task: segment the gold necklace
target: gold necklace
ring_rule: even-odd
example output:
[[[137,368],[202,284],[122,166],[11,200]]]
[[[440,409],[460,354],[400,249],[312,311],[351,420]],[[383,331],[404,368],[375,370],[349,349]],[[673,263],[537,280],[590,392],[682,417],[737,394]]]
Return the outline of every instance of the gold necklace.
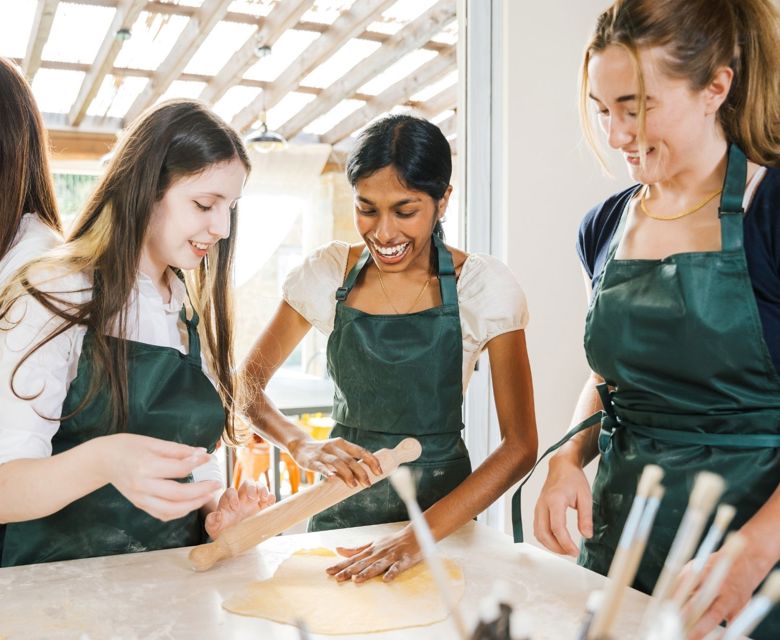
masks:
[[[383,282],[381,268],[377,267],[380,285],[387,300],[397,315],[402,315],[402,313],[397,309],[387,291]],[[415,299],[412,305],[406,313],[410,313],[415,307],[428,287],[431,278],[430,276],[426,279],[425,283]]]
[[[646,208],[645,201],[647,197],[649,189],[649,185],[644,185],[639,203],[641,209],[646,216],[656,220],[667,221],[676,220],[684,217],[696,212],[701,209],[722,192],[722,188],[708,196],[703,200],[691,208],[673,216],[660,216],[653,214]]]

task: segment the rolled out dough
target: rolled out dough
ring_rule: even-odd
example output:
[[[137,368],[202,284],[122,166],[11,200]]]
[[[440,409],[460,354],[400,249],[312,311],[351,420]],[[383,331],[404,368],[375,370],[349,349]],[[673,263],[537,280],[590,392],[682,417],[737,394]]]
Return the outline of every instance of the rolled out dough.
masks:
[[[381,576],[361,584],[350,582],[339,583],[325,573],[325,569],[338,561],[337,553],[328,549],[298,550],[281,564],[272,578],[250,584],[224,601],[222,606],[229,611],[243,615],[265,618],[290,625],[303,620],[311,633],[332,635],[370,633],[432,624],[444,620],[448,615],[432,575],[423,561],[388,583],[383,582]],[[462,598],[465,586],[462,570],[453,560],[444,559],[451,589],[458,601]]]

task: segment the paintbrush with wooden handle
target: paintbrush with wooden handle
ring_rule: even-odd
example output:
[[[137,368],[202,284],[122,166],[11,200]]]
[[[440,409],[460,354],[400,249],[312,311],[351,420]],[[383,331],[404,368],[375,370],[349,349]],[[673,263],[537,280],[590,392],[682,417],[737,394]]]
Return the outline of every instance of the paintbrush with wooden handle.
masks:
[[[207,570],[220,560],[236,556],[280,533],[299,522],[311,517],[357,493],[366,487],[359,485],[351,487],[337,477],[332,477],[306,490],[298,493],[236,524],[226,528],[215,541],[195,547],[190,551],[189,558],[192,567],[198,571]],[[376,475],[364,464],[372,485],[386,478],[402,464],[416,460],[421,455],[421,445],[415,438],[405,438],[393,449],[383,449],[375,453],[382,468],[382,475]]]

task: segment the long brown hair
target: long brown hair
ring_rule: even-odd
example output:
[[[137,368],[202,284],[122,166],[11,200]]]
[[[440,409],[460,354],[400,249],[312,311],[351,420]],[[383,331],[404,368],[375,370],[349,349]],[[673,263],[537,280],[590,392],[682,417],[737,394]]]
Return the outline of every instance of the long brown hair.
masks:
[[[586,139],[598,153],[588,111],[588,65],[592,57],[612,45],[622,46],[630,55],[639,81],[638,96],[639,140],[642,157],[646,148],[644,133],[646,94],[639,59],[639,48],[660,46],[664,49],[663,71],[671,77],[688,79],[693,90],[703,90],[712,80],[718,67],[728,66],[734,71],[734,76],[728,97],[717,113],[727,142],[737,143],[753,162],[780,167],[780,16],[772,0],[618,0],[599,16],[593,36],[587,46],[581,70],[580,97],[580,112]]]
[[[49,165],[47,139],[43,121],[29,84],[17,68],[9,61],[0,56],[0,258],[6,254],[18,231],[23,214],[35,212],[44,223],[57,232],[62,232]]]
[[[93,372],[91,389],[74,413],[84,409],[97,392],[98,384],[110,388],[112,426],[119,432],[126,427],[128,407],[126,342],[109,339],[108,334],[125,337],[127,304],[136,281],[140,257],[154,205],[176,180],[202,172],[211,166],[238,158],[249,172],[251,164],[239,134],[199,102],[177,100],[160,104],[141,115],[123,136],[104,175],[74,224],[64,244],[53,252],[23,268],[9,287],[16,294],[5,294],[0,302],[0,320],[8,320],[13,303],[22,295],[28,294],[62,319],[62,323],[32,351],[76,325],[86,326],[93,334]],[[192,303],[201,318],[200,330],[226,412],[226,439],[230,442],[239,442],[235,418],[237,385],[234,373],[232,291],[231,283],[237,212],[235,207],[231,212],[231,235],[217,242],[195,271],[187,274]],[[66,296],[74,291],[52,292],[49,282],[40,283],[40,274],[58,274],[85,273],[93,279],[90,300],[74,305]]]

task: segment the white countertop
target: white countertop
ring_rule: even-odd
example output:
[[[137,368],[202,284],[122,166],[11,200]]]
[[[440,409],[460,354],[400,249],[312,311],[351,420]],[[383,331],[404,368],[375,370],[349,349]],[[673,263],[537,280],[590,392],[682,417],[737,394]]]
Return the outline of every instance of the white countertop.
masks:
[[[274,537],[245,555],[222,563],[206,573],[192,572],[187,561],[187,548],[0,569],[0,637],[4,640],[74,638],[78,640],[212,638],[235,640],[297,640],[300,636],[294,627],[228,613],[220,606],[224,598],[248,582],[269,577],[284,558],[299,548],[347,546],[371,540],[402,526],[393,524],[316,533]],[[526,611],[534,626],[534,639],[574,640],[589,592],[605,583],[603,577],[528,544],[513,544],[510,537],[475,523],[470,523],[439,544],[442,553],[462,564],[467,588],[460,606],[468,623],[475,621],[478,600],[489,592],[498,577],[513,584],[517,607]],[[456,634],[449,620],[432,626],[361,636],[378,640],[452,639]],[[632,590],[626,596],[618,623],[617,638],[633,638],[648,596]],[[360,636],[312,636],[316,638],[356,638]]]

